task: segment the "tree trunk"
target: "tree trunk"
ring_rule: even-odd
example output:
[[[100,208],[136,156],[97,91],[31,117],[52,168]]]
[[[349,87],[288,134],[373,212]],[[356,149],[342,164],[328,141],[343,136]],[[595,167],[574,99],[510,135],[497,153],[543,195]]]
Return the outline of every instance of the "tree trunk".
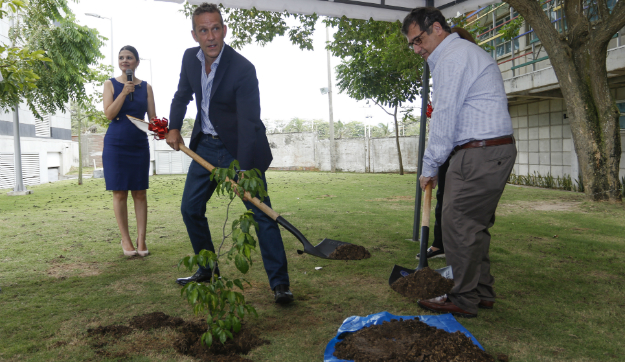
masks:
[[[562,91],[566,101],[567,111],[571,116],[570,121],[575,148],[579,160],[582,179],[584,184],[586,194],[593,200],[604,200],[621,201],[621,195],[619,177],[619,168],[621,152],[620,135],[618,120],[619,113],[614,101],[611,97],[607,79],[606,61],[607,55],[607,44],[601,45],[587,43],[573,52],[573,62],[576,69],[576,82],[567,81],[572,84],[565,86]],[[563,67],[554,63],[554,69]]]
[[[395,132],[396,143],[398,155],[399,169],[399,173],[400,175],[404,175],[403,165],[401,152],[399,140],[399,133],[397,117],[398,110],[398,106],[396,104],[394,112]]]
[[[618,177],[621,153],[620,133],[618,124],[619,112],[609,90],[606,63],[608,42],[616,31],[625,25],[625,7],[619,1],[611,14],[603,12],[601,21],[594,23],[589,22],[583,11],[582,3],[573,1],[565,2],[564,10],[568,27],[564,35],[559,34],[543,11],[538,2],[531,0],[505,0],[518,11],[533,28],[547,52],[556,75],[565,101],[567,111],[586,195],[592,200],[602,200],[621,201],[620,181]],[[605,1],[598,0],[600,9]]]

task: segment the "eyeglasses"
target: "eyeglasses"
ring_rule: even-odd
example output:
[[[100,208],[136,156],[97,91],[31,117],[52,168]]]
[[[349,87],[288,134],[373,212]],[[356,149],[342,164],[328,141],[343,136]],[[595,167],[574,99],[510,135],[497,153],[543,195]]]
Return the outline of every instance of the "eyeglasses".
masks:
[[[423,33],[425,33],[427,29],[423,31],[419,34],[419,35],[413,38],[408,44],[409,49],[413,49],[414,45],[420,46],[422,43],[421,35],[422,37]]]

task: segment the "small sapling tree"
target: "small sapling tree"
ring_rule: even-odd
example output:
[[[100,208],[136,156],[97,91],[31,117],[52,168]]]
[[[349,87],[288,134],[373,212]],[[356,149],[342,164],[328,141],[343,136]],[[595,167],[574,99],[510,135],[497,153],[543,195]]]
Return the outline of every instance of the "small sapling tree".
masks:
[[[206,346],[210,347],[214,340],[219,340],[222,344],[241,329],[241,321],[246,315],[251,314],[257,316],[257,312],[252,306],[247,304],[243,295],[244,283],[251,284],[243,278],[230,279],[224,276],[220,277],[216,275],[217,262],[234,262],[235,267],[242,273],[246,274],[252,264],[252,253],[256,248],[257,243],[251,232],[252,225],[258,231],[258,224],[253,220],[253,211],[247,210],[231,223],[231,230],[227,231],[230,206],[236,198],[248,198],[259,197],[262,201],[267,194],[265,189],[261,171],[256,169],[241,172],[238,161],[234,160],[228,168],[215,168],[211,174],[211,180],[217,182],[216,192],[229,198],[225,219],[222,230],[223,234],[221,242],[216,251],[202,250],[198,255],[188,256],[180,260],[178,267],[184,265],[190,272],[198,265],[212,268],[212,279],[206,283],[190,282],[182,288],[181,293],[193,307],[195,314],[207,313],[208,331],[202,335],[201,340]],[[231,181],[239,179],[239,183]],[[235,287],[241,291],[236,291]]]

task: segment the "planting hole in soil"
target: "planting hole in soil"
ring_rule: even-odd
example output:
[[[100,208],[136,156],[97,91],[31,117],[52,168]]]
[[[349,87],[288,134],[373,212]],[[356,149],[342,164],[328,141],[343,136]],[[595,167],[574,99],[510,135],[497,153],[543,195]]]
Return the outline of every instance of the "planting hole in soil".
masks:
[[[241,355],[247,355],[252,349],[270,342],[259,337],[252,331],[246,328],[244,323],[240,332],[234,335],[234,339],[228,339],[225,344],[215,341],[209,349],[200,343],[200,338],[207,330],[207,325],[205,321],[186,321],[178,317],[171,317],[160,311],[133,317],[129,322],[129,326],[119,325],[102,326],[88,330],[88,335],[91,339],[91,346],[96,349],[96,354],[104,356],[119,358],[126,358],[132,355],[144,355],[149,345],[143,345],[135,351],[127,347],[124,356],[117,353],[112,353],[105,349],[108,346],[125,342],[120,337],[129,335],[136,331],[148,331],[153,329],[164,328],[170,329],[175,336],[167,341],[169,348],[173,348],[179,353],[204,361],[225,362],[252,362]],[[156,348],[154,352],[160,352]]]
[[[420,300],[433,298],[447,294],[450,292],[454,285],[453,280],[445,278],[435,271],[427,267],[426,267],[407,276],[400,278],[391,285],[392,289],[405,297],[415,301]]]
[[[428,325],[416,319],[406,320],[398,319],[364,328],[356,332],[347,334],[344,339],[336,344],[334,356],[344,360],[354,360],[358,362],[376,362],[380,361],[391,362],[446,362],[450,361],[467,362],[495,362],[494,358],[474,344],[471,339],[460,332],[451,333]]]
[[[345,244],[336,248],[328,257],[335,260],[360,260],[370,258],[371,256],[370,252],[363,247],[358,245],[350,244]]]

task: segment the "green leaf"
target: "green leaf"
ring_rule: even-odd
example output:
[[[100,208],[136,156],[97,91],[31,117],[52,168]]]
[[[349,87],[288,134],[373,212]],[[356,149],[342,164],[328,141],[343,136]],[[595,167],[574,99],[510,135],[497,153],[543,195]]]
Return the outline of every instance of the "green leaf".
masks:
[[[234,322],[233,324],[233,328],[232,328],[235,333],[238,333],[241,329],[242,326],[240,321],[237,317],[233,317]]]
[[[201,339],[204,345],[205,345],[208,347],[210,347],[212,345],[213,341],[213,336],[211,332],[207,332],[203,334]]]
[[[235,256],[235,264],[236,268],[244,274],[248,272],[249,268],[249,265],[247,261],[242,255],[239,254]]]
[[[239,279],[235,279],[233,282],[239,289],[244,290],[244,289],[243,285]]]

